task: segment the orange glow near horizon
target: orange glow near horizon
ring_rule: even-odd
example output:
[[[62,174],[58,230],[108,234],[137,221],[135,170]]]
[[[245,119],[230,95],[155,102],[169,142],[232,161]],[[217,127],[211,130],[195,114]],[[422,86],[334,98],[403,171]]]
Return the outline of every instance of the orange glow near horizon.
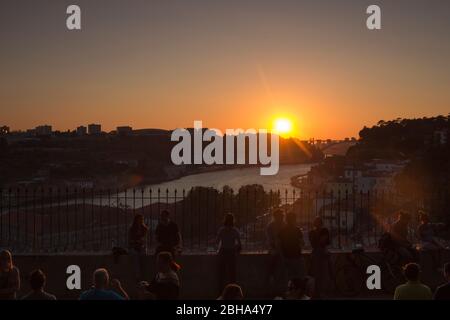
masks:
[[[290,119],[286,118],[276,118],[274,121],[272,130],[276,133],[283,137],[288,137],[292,135],[293,131],[293,127],[292,122]]]
[[[334,14],[327,14],[321,1],[210,1],[206,0],[140,1],[131,7],[118,0],[83,1],[83,11],[96,16],[82,32],[67,33],[63,23],[56,27],[61,18],[60,4],[55,1],[30,9],[27,1],[2,1],[2,12],[12,12],[2,17],[2,48],[0,55],[5,62],[0,79],[0,126],[7,125],[12,131],[30,129],[47,124],[60,131],[75,130],[78,126],[99,123],[105,132],[115,130],[117,126],[130,126],[134,129],[153,128],[169,130],[192,127],[195,120],[202,120],[204,128],[231,129],[274,129],[274,119],[282,118],[290,120],[291,130],[285,130],[286,123],[281,125],[282,134],[302,140],[315,139],[341,139],[356,137],[364,126],[370,127],[382,120],[429,117],[448,114],[450,99],[450,43],[448,39],[450,20],[440,12],[450,12],[450,1],[436,1],[431,10],[437,14],[422,15],[422,6],[412,6],[415,14],[407,15],[401,2],[389,3],[386,31],[369,32],[361,22],[364,5],[358,1],[340,1],[338,5],[331,4]],[[409,18],[416,15],[423,18],[418,22]]]

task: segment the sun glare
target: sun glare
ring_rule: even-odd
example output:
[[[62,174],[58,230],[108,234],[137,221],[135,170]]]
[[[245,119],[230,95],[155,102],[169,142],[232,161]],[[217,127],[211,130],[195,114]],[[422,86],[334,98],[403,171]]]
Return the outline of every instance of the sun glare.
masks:
[[[274,132],[284,137],[289,136],[292,131],[292,123],[289,119],[283,118],[278,118],[274,121],[273,130]]]

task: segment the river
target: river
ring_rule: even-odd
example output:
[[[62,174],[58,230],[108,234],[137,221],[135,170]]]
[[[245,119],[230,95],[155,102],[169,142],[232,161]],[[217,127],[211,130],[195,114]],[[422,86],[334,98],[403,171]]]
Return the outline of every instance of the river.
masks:
[[[313,164],[298,164],[294,165],[284,165],[280,166],[279,171],[276,175],[270,176],[261,176],[259,168],[246,168],[234,169],[211,172],[189,175],[172,181],[151,185],[145,187],[145,192],[149,192],[149,188],[155,191],[159,189],[165,192],[165,189],[182,191],[183,189],[188,190],[194,186],[211,187],[221,189],[227,185],[236,191],[242,186],[252,184],[259,184],[263,186],[265,190],[278,190],[282,191],[287,190],[289,191],[293,189],[290,183],[291,177],[302,174],[306,174],[310,169]]]
[[[255,184],[259,184],[263,186],[266,191],[280,191],[282,194],[287,191],[290,195],[295,188],[290,183],[292,177],[297,175],[306,174],[314,164],[299,164],[295,165],[284,165],[280,166],[279,171],[276,175],[270,176],[261,176],[259,168],[242,168],[202,173],[190,175],[174,180],[158,184],[150,185],[136,189],[134,194],[132,188],[118,195],[120,206],[132,207],[137,208],[161,201],[171,203],[182,199],[183,189],[187,193],[192,187],[211,187],[220,190],[225,186],[229,186],[236,192],[241,186]],[[111,205],[115,206],[117,201],[114,199],[108,199]],[[98,197],[94,203],[99,204],[99,199]],[[175,198],[175,190],[178,191]]]

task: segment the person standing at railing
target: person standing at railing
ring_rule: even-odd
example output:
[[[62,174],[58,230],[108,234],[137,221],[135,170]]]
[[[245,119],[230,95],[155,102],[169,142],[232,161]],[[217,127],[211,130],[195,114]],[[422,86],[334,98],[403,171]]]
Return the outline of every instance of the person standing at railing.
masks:
[[[134,257],[135,270],[137,277],[138,281],[143,279],[144,275],[144,258],[146,254],[146,239],[148,232],[148,228],[144,221],[144,216],[141,214],[137,214],[134,218],[132,225],[130,227],[128,235],[129,245],[130,254]]]
[[[242,246],[239,232],[235,225],[234,216],[230,213],[226,213],[224,219],[223,226],[219,229],[217,237],[219,265],[220,267],[220,286],[221,288],[230,283],[236,283],[236,272],[237,256],[239,255]]]
[[[170,214],[168,210],[163,210],[160,216],[160,220],[156,228],[155,233],[157,244],[155,255],[161,252],[170,252],[174,258],[177,253],[181,252],[181,235],[178,226],[175,222],[170,219]]]
[[[311,262],[311,274],[315,281],[315,295],[319,298],[325,293],[329,282],[330,268],[329,269],[330,261],[330,257],[328,247],[330,244],[330,234],[328,229],[323,226],[323,222],[321,217],[315,217],[313,224],[313,229],[309,233],[309,239],[312,247]]]
[[[20,288],[20,273],[18,268],[14,266],[11,252],[7,250],[2,250],[0,253],[0,300],[15,300],[18,292]]]
[[[419,216],[420,224],[417,230],[418,237],[420,242],[419,246],[419,250],[425,252],[429,252],[431,256],[433,265],[433,269],[438,269],[441,265],[441,253],[442,245],[437,241],[436,236],[436,230],[443,224],[430,223],[428,214],[421,212]]]
[[[416,252],[408,238],[408,231],[409,225],[411,218],[410,214],[401,211],[398,215],[398,219],[391,227],[390,233],[393,243],[393,249],[399,254],[401,258],[403,263],[408,263],[416,260],[417,256]]]
[[[281,254],[278,240],[278,236],[281,231],[285,226],[284,217],[284,212],[280,209],[276,209],[272,215],[272,221],[267,225],[266,232],[266,237],[268,246],[268,250],[269,258],[267,280],[270,282],[276,278],[277,268],[278,265],[281,260]]]
[[[306,274],[304,261],[302,253],[302,249],[304,245],[303,233],[296,223],[296,216],[294,212],[289,212],[286,216],[286,225],[281,230],[278,235],[278,240],[287,278],[287,279],[298,278],[304,278]]]

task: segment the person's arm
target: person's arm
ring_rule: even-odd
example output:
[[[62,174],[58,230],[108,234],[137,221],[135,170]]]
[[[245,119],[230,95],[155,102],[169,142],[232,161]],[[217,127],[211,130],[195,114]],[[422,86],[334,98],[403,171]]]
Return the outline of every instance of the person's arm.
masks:
[[[11,294],[19,291],[20,289],[20,273],[18,269],[17,268],[13,268],[12,271],[13,275],[12,276],[11,286],[8,287],[4,289],[0,289],[0,293],[3,294]]]
[[[142,229],[142,238],[146,238],[148,234],[149,229],[148,227],[144,225]]]
[[[312,230],[311,229],[308,233],[308,238],[311,245],[313,245],[314,241],[314,231]]]
[[[304,242],[304,236],[302,231],[299,227],[299,236],[300,246],[303,247],[304,247],[305,243]]]
[[[240,252],[242,249],[242,245],[240,237],[240,234],[238,230],[236,230],[236,240],[238,248],[238,252]]]
[[[219,247],[221,242],[221,236],[222,228],[220,228],[217,233],[216,239],[216,243],[217,247]]]
[[[176,230],[176,239],[177,243],[176,245],[177,247],[181,247],[182,238],[177,224],[175,224]]]
[[[121,295],[125,300],[129,300],[129,297],[127,293],[123,288],[121,285],[120,281],[117,279],[113,279],[111,282],[111,287]]]

